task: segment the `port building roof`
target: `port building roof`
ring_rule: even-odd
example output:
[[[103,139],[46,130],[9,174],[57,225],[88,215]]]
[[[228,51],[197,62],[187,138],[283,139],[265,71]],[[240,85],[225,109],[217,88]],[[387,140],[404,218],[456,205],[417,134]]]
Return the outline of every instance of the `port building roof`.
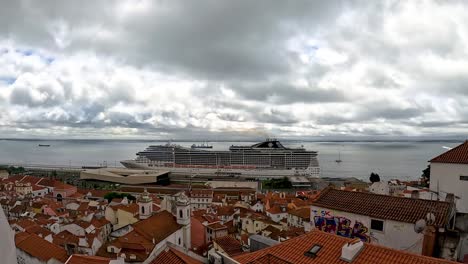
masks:
[[[111,182],[123,184],[127,184],[131,185],[138,184],[143,184],[156,183],[160,178],[167,177],[170,172],[165,170],[142,170],[119,168],[101,168],[97,169],[93,169],[85,170],[80,173],[80,179],[85,180],[95,180]]]
[[[465,141],[464,143],[454,148],[449,150],[442,154],[436,157],[429,161],[429,162],[434,163],[453,163],[464,164],[468,164],[468,141]]]

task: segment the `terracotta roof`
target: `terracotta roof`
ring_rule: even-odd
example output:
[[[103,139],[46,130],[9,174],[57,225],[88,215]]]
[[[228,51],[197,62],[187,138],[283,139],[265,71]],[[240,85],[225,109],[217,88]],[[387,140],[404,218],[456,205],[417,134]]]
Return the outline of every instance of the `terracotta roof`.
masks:
[[[21,238],[16,241],[16,247],[27,253],[32,256],[38,259],[46,262],[53,258],[57,260],[65,263],[68,257],[66,251],[62,248],[56,245],[45,240],[34,234],[30,234],[28,237],[20,236]]]
[[[217,215],[222,216],[220,215],[227,216],[225,215],[229,216],[234,214],[235,212],[235,208],[232,206],[220,206],[216,208],[217,214]]]
[[[453,163],[464,164],[468,164],[468,141],[465,141],[465,142],[458,146],[436,157],[429,161],[429,162],[434,163]]]
[[[267,210],[268,213],[272,214],[276,214],[287,213],[287,207],[282,207],[278,205],[276,205]]]
[[[70,257],[65,264],[106,264],[110,263],[111,259],[109,258],[100,257],[96,256],[91,256],[74,254],[70,256]]]
[[[303,235],[289,240],[277,245],[251,253],[238,256],[234,258],[242,264],[253,263],[310,263],[331,264],[335,263],[342,264],[347,262],[340,259],[343,245],[353,240],[316,230]],[[433,258],[388,248],[377,245],[365,243],[363,249],[352,262],[354,264],[366,264],[370,263],[389,264],[418,264],[457,263],[445,260]],[[316,244],[323,246],[318,252],[315,258],[305,256],[304,253],[310,250]]]
[[[310,208],[306,207],[307,208],[301,208],[294,210],[290,211],[289,214],[300,217],[300,218],[305,219],[310,219]]]
[[[26,232],[20,232],[15,235],[15,243],[18,244],[22,242],[24,240],[30,236],[30,234]]]
[[[16,223],[16,225],[17,225],[25,229],[35,226],[37,226],[37,224],[33,221],[27,218],[23,218],[19,219]]]
[[[223,225],[219,222],[213,222],[215,223],[211,223],[207,225],[207,229],[208,228],[215,230],[228,228],[224,225]]]
[[[181,227],[177,222],[175,218],[172,214],[167,211],[162,211],[146,219],[133,224],[133,228],[139,233],[143,235],[150,240],[155,239],[155,245],[161,241],[176,231]]]
[[[436,217],[435,226],[445,226],[447,222],[450,213],[451,205],[447,202],[391,196],[368,193],[337,190],[329,188],[322,192],[313,205],[324,208],[338,210],[372,217],[380,219],[385,219],[410,223],[415,223],[417,220],[425,218],[428,212],[432,212]]]
[[[177,250],[171,248],[167,248],[159,254],[151,263],[152,264],[166,263],[167,264],[199,264],[203,263]]]
[[[236,256],[242,254],[243,252],[241,243],[233,237],[231,236],[223,236],[225,237],[216,238],[214,241],[218,246],[222,248],[224,252],[225,252],[230,256]]]
[[[139,212],[139,208],[138,204],[134,203],[129,203],[131,204],[125,205],[122,204],[115,206],[112,207],[116,210],[118,210],[119,209],[130,213],[134,215],[135,215]]]
[[[47,237],[48,235],[52,235],[53,233],[47,229],[42,227],[38,225],[36,225],[26,228],[26,232],[30,234],[35,234],[43,238]]]
[[[78,245],[79,243],[79,237],[76,236],[70,232],[66,230],[62,231],[57,234],[53,235],[53,243],[60,246],[64,246],[67,244],[74,244]]]

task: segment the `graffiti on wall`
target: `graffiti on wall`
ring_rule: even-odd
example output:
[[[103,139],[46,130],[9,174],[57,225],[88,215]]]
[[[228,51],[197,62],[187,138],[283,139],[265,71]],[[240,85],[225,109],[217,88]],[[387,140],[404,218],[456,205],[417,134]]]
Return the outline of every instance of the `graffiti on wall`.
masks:
[[[367,234],[369,229],[357,220],[352,227],[351,220],[344,217],[334,217],[329,214],[328,216],[316,215],[314,218],[314,223],[316,228],[322,231],[334,234],[345,237],[352,238],[358,238],[365,242],[370,242],[370,238]]]
[[[312,210],[313,215],[318,216],[327,217],[331,217],[331,212],[327,210]]]

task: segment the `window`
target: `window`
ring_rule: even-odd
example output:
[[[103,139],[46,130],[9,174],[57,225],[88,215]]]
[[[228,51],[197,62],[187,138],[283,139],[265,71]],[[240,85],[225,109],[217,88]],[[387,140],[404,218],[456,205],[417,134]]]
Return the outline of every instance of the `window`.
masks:
[[[179,236],[178,243],[180,246],[181,244],[181,238]]]
[[[304,253],[304,255],[312,258],[315,258],[322,247],[322,246],[318,244],[314,244],[310,250]]]
[[[143,216],[145,213],[145,207],[143,206],[142,205],[141,209]]]
[[[460,180],[463,181],[468,181],[468,176],[460,176]]]
[[[381,220],[371,219],[371,229],[377,231],[383,231],[384,229],[384,221]]]

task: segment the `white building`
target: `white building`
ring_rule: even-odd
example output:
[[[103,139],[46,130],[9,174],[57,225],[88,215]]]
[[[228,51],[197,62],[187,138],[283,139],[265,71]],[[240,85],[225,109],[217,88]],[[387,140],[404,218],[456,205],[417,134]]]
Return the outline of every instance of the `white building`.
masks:
[[[434,248],[423,247],[423,243],[435,243],[437,236],[443,235],[451,217],[451,204],[447,202],[406,198],[369,193],[345,191],[330,189],[325,189],[311,207],[311,222],[312,228],[350,238],[359,238],[363,241],[378,244],[396,249],[432,256]],[[432,213],[434,217],[432,225],[436,228],[435,232],[425,234],[428,228],[419,230],[414,226],[418,220],[425,219],[428,213]]]
[[[9,225],[4,213],[3,210],[0,210],[0,237],[2,238],[0,241],[0,256],[2,256],[2,263],[9,264],[17,264],[15,250],[14,234],[12,230]]]
[[[206,209],[210,206],[211,206],[213,199],[213,190],[209,189],[192,189],[189,194],[190,198],[190,202],[191,204],[192,210],[202,209]]]
[[[447,194],[451,193],[455,195],[455,200],[457,212],[462,213],[468,213],[468,141],[465,141],[464,143],[430,160],[431,169],[430,170],[430,190],[436,193],[439,193],[439,199],[445,200]]]
[[[149,263],[154,259],[170,244],[181,248],[187,251],[191,248],[191,237],[190,231],[191,223],[190,200],[182,191],[177,197],[175,204],[175,216],[170,212],[165,210],[154,214],[143,220],[134,223],[121,232],[117,230],[119,233],[116,239],[107,244],[104,250],[99,250],[98,255],[104,257],[111,257],[116,255],[125,259],[125,262],[140,262]],[[135,245],[142,245],[136,248]],[[139,203],[143,206],[145,203]]]

